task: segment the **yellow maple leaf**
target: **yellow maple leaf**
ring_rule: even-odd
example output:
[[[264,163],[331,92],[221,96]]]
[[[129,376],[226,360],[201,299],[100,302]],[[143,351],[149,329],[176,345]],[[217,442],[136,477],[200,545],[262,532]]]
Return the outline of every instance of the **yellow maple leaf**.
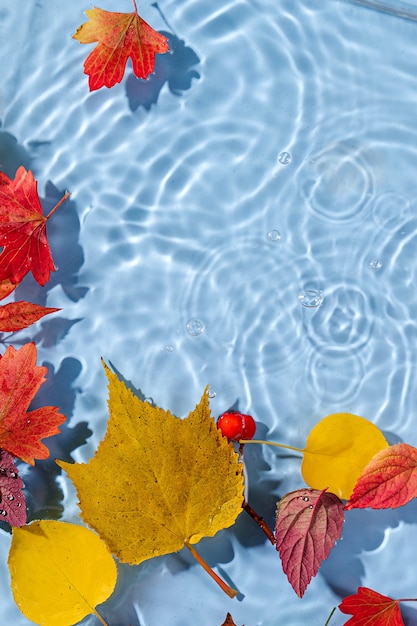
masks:
[[[24,615],[37,624],[45,626],[66,626],[77,623],[89,614],[95,614],[101,622],[105,623],[95,609],[97,605],[105,601],[113,591],[117,580],[117,571],[115,562],[106,546],[94,532],[85,527],[53,520],[41,520],[19,528],[13,528],[12,539],[8,562],[12,584],[12,591],[17,604]]]
[[[197,556],[192,546],[205,536],[213,536],[220,530],[232,525],[243,508],[243,470],[233,446],[222,436],[210,414],[208,394],[206,389],[197,407],[184,419],[177,418],[169,412],[140,400],[104,365],[109,382],[109,408],[110,416],[105,437],[92,459],[86,464],[58,463],[67,473],[76,487],[83,519],[98,532],[110,549],[121,561],[136,564],[153,557],[178,551],[185,545]]]

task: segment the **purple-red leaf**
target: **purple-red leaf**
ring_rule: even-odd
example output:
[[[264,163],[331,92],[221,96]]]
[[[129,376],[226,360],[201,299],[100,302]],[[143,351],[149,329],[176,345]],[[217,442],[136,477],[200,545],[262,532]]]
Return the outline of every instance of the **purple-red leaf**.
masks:
[[[354,616],[345,623],[345,626],[404,626],[399,606],[399,600],[394,600],[365,587],[359,587],[357,593],[346,597],[339,606],[340,612]]]
[[[35,304],[23,301],[9,303],[0,307],[0,331],[5,332],[12,332],[20,330],[27,327],[38,320],[42,317],[51,313],[59,311],[61,309],[55,308],[45,307]]]
[[[6,451],[0,448],[0,519],[7,522],[12,526],[23,526],[26,522],[26,505],[24,495],[22,491],[23,483],[19,475],[12,456]]]
[[[343,503],[336,495],[325,490],[299,489],[284,496],[278,505],[275,533],[276,541],[276,546],[281,558],[283,570],[297,595],[302,597],[312,577],[316,575],[323,560],[327,558],[336,540],[340,538],[342,531],[344,519]]]
[[[349,501],[346,505],[345,509],[362,508],[372,508],[377,509],[396,508],[404,505],[417,496],[417,449],[405,443],[401,443],[389,447],[378,452],[364,469],[355,486]]]

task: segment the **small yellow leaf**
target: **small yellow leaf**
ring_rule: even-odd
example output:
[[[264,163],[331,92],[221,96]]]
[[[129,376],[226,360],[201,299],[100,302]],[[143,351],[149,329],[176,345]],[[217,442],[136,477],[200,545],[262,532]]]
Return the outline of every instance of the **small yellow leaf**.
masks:
[[[305,481],[311,488],[319,490],[326,489],[344,499],[348,500],[359,477],[366,466],[375,454],[389,445],[382,433],[375,424],[361,417],[347,413],[336,413],[323,418],[311,431],[307,439],[306,446],[303,452],[301,471]]]
[[[110,549],[122,562],[139,563],[152,557],[178,551],[186,544],[196,544],[203,536],[212,536],[222,529],[232,525],[242,509],[243,497],[243,478],[242,465],[232,445],[219,432],[210,414],[208,395],[204,392],[200,402],[187,418],[179,419],[169,412],[142,401],[136,396],[105,365],[105,369],[109,382],[109,406],[110,416],[105,437],[92,459],[86,464],[57,463],[68,473],[77,490],[83,519],[99,533]]]
[[[91,613],[97,614],[95,607],[106,600],[114,590],[117,578],[116,564],[106,546],[94,532],[84,527],[59,521],[41,520],[19,528],[14,528],[8,562],[12,583],[12,589],[15,600],[23,614],[29,619],[41,626],[67,626],[78,622]]]

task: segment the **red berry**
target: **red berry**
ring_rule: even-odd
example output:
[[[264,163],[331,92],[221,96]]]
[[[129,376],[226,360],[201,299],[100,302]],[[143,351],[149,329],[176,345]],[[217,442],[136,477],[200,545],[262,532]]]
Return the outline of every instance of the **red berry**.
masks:
[[[220,415],[217,421],[217,426],[221,431],[224,436],[231,440],[238,441],[241,439],[252,439],[256,430],[256,424],[252,416],[235,411],[227,411]]]

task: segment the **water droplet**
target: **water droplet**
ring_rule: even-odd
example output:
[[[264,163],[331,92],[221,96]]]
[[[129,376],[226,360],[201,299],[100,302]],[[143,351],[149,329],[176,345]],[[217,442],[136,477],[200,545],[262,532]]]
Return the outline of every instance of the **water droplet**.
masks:
[[[10,471],[9,475],[10,477],[15,479],[16,477],[17,479],[17,473],[13,471]]]
[[[282,165],[286,165],[290,164],[292,160],[292,156],[289,152],[285,151],[282,151],[278,156],[278,160]]]
[[[208,397],[211,398],[215,398],[216,396],[216,391],[212,388],[210,387],[208,391]]]
[[[321,291],[311,290],[306,290],[298,296],[299,303],[303,306],[309,308],[315,308],[321,306],[323,302],[323,296]]]
[[[28,418],[26,423],[29,424],[31,423],[31,420],[29,419]]]
[[[197,336],[201,334],[204,330],[204,325],[199,320],[195,319],[192,319],[187,322],[186,327],[187,332],[192,336]]]
[[[382,262],[378,259],[371,259],[369,263],[369,267],[375,271],[377,271],[381,269],[382,267]]]
[[[7,516],[7,512],[4,510],[0,510],[0,515],[4,517],[6,517]]]
[[[309,507],[309,509],[313,509],[313,505],[309,505],[308,509]]]
[[[305,496],[302,498],[304,502],[308,502],[309,501],[309,497]]]
[[[7,498],[9,501],[13,501],[14,500],[14,496],[12,494],[8,494],[7,497]]]
[[[165,348],[166,351],[169,352],[173,352],[174,350],[174,346],[172,345],[167,345]]]
[[[267,235],[267,236],[269,240],[270,241],[274,243],[279,242],[281,238],[281,234],[278,230],[274,229],[270,231],[269,231]]]
[[[21,502],[19,502],[15,505],[19,508],[21,508],[22,505]]]

